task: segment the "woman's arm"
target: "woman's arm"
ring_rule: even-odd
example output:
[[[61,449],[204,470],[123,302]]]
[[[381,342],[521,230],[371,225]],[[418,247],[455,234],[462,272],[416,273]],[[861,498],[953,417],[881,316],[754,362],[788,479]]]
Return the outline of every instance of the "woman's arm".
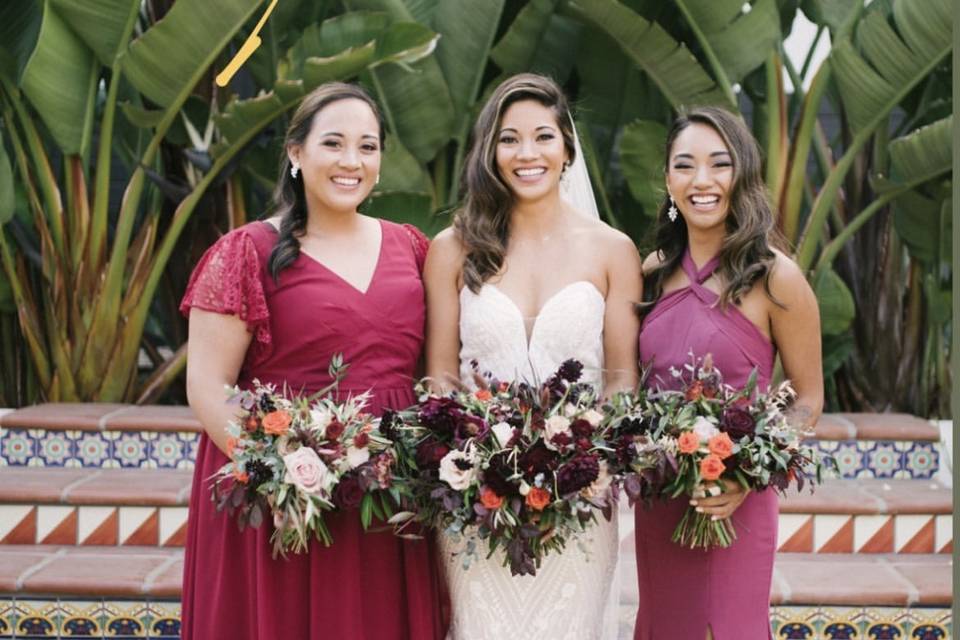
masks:
[[[771,294],[785,306],[770,305],[770,318],[771,334],[780,356],[786,378],[790,380],[798,395],[788,415],[796,426],[811,430],[821,414],[824,400],[824,386],[822,370],[822,353],[819,310],[815,295],[799,267],[791,260],[779,253],[777,261],[771,276]]]
[[[609,259],[607,274],[607,290],[603,333],[605,370],[604,383],[604,395],[609,396],[618,392],[635,389],[639,379],[638,366],[638,338],[640,323],[635,305],[642,300],[641,261],[636,247],[630,238],[620,232],[611,232],[605,252]]]
[[[457,386],[459,381],[459,353],[460,347],[459,324],[459,282],[463,259],[463,251],[453,229],[449,228],[442,232],[431,242],[423,272],[423,276],[426,293],[427,317],[426,330],[426,373],[436,391],[445,391]]]
[[[228,436],[226,429],[228,422],[236,417],[237,407],[226,404],[227,394],[225,388],[235,384],[246,353],[252,338],[245,321],[236,316],[211,312],[192,308],[189,317],[188,363],[187,368],[187,394],[189,403],[208,436],[218,448],[226,453],[226,444]]]

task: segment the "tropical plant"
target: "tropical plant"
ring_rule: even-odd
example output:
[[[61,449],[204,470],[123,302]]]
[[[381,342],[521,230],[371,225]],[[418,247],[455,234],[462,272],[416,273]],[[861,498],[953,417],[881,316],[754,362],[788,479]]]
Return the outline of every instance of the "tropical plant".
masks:
[[[12,162],[6,175],[0,151],[0,235],[10,292],[0,284],[0,345],[24,343],[0,358],[0,384],[17,378],[21,402],[35,387],[47,398],[151,398],[183,365],[182,351],[148,381],[137,379],[135,363],[140,346],[155,354],[155,345],[141,339],[146,328],[180,326],[171,315],[190,262],[171,259],[190,250],[182,238],[203,210],[203,224],[229,229],[267,208],[287,113],[308,90],[327,79],[358,79],[377,95],[389,127],[383,179],[368,205],[371,212],[438,231],[459,199],[459,178],[474,118],[490,90],[506,75],[531,70],[550,74],[567,88],[577,107],[577,125],[603,217],[643,245],[662,192],[662,147],[670,120],[683,107],[711,102],[743,113],[766,151],[767,180],[783,232],[821,300],[825,364],[831,408],[894,408],[926,415],[947,413],[951,254],[949,233],[951,95],[948,58],[952,19],[948,0],[671,0],[532,0],[521,4],[498,0],[282,0],[260,33],[263,42],[226,91],[214,89],[209,68],[226,63],[225,45],[236,46],[253,28],[258,0],[225,0],[214,29],[211,3],[181,0],[154,25],[157,0],[98,0],[79,5],[69,0],[15,0],[0,9],[1,141]],[[808,55],[798,68],[785,53],[783,43],[800,14],[818,27]],[[112,175],[130,174],[121,203],[108,198],[111,147],[123,163]],[[169,48],[190,52],[189,60],[160,49],[174,32],[193,39]],[[814,51],[826,37],[833,43],[828,58],[815,66]],[[167,330],[166,343],[173,351],[181,345],[178,332]],[[70,69],[49,62],[69,58]],[[16,188],[1,189],[9,174]]]

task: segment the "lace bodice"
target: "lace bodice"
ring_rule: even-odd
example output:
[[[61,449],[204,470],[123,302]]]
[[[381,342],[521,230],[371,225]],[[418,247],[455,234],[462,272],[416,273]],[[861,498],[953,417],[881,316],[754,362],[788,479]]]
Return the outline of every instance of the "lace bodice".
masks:
[[[528,340],[525,320],[517,305],[494,285],[485,283],[477,294],[464,287],[460,294],[461,378],[469,383],[473,375],[471,362],[476,361],[481,373],[489,372],[499,380],[523,380],[536,384],[544,381],[567,359],[576,358],[584,365],[583,381],[600,387],[603,380],[603,344],[602,340],[605,300],[594,284],[588,281],[576,281],[560,289],[547,300],[534,320]]]

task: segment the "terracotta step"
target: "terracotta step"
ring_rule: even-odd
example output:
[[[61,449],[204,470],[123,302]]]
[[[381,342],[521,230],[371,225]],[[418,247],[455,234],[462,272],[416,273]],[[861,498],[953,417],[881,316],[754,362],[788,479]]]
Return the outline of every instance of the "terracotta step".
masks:
[[[192,472],[188,470],[141,470],[85,469],[0,467],[0,545],[26,544],[183,546],[186,534],[187,508]]]
[[[91,597],[139,597],[176,598],[180,596],[183,565],[183,549],[95,547],[87,548],[47,545],[37,545],[26,547],[0,547],[0,594],[26,596]]]

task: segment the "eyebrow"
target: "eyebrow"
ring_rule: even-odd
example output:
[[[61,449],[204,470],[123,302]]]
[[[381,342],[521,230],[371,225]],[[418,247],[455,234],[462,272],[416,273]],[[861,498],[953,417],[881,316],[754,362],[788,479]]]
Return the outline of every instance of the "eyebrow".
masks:
[[[541,125],[536,127],[535,131],[538,131],[542,129],[546,129],[552,131],[556,129],[549,125]],[[517,129],[511,127],[507,127],[500,130],[500,133],[508,132],[514,132],[514,133],[518,132]]]
[[[335,137],[344,138],[345,136],[341,133],[334,131],[330,131],[321,134],[321,137],[328,137],[332,136]],[[380,139],[378,137],[372,134],[365,134],[361,137],[366,140],[367,138],[376,140]]]
[[[684,159],[693,159],[694,155],[687,153],[677,153],[673,158],[674,160],[683,158]],[[715,151],[710,154],[710,157],[727,156],[732,155],[727,151]]]

